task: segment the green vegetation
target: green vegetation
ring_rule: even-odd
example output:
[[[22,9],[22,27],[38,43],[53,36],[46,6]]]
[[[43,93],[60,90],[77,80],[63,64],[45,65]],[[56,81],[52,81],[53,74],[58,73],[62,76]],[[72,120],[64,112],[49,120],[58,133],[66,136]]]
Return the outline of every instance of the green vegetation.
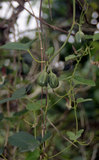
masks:
[[[13,1],[5,1],[9,5],[9,9],[13,10],[11,17],[8,19],[0,19],[0,160],[81,160],[99,160],[98,150],[99,152],[99,133],[98,129],[99,123],[99,27],[97,27],[99,23],[99,0],[50,0],[40,1],[39,12],[39,16],[38,18],[33,9],[37,1],[29,1],[25,2],[17,0],[18,7],[17,5],[16,9],[13,5]],[[20,32],[18,26],[17,21],[22,11],[27,11],[28,15],[26,21],[27,27],[35,18],[36,24],[36,28],[32,30],[27,30],[23,33]],[[14,42],[12,42],[11,35],[12,34],[14,38]],[[25,36],[29,34],[30,32],[32,36]],[[4,1],[1,1],[1,8]],[[31,9],[27,9],[27,4]]]

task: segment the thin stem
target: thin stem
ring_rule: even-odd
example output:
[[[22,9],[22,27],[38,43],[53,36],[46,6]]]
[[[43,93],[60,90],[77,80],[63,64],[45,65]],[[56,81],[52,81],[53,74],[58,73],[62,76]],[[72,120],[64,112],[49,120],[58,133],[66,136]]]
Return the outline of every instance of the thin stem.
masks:
[[[57,127],[56,129],[56,127],[51,121],[48,117],[47,119],[50,124],[55,130],[58,134],[59,135],[65,140],[69,142],[69,143],[77,148],[78,148],[78,146],[74,144],[71,140],[69,140],[66,136],[62,135],[58,129]]]
[[[75,0],[73,0],[73,24],[75,24],[75,20],[76,10],[76,5]]]
[[[82,8],[82,2],[81,4],[80,0],[75,0],[77,1],[78,1],[78,2]]]
[[[50,106],[49,105],[49,110],[51,108],[59,102],[61,101],[59,100],[61,100],[69,94],[66,93],[65,95],[61,96],[62,97],[55,102],[55,103]]]
[[[46,100],[45,113],[45,119],[44,117],[45,121],[45,129],[46,127],[46,123],[47,117],[48,105],[49,98],[48,95],[48,89],[46,87]]]
[[[73,0],[73,22],[71,28],[69,32],[66,40],[63,44],[59,49],[59,50],[55,52],[53,56],[50,58],[49,62],[51,62],[59,53],[60,55],[61,50],[64,48],[68,41],[74,27],[75,23],[75,13],[76,15],[75,10],[76,10],[75,7],[75,0]]]
[[[1,156],[5,159],[3,160],[7,160],[5,156],[3,154]]]
[[[93,133],[90,138],[90,141],[88,143],[79,141],[76,141],[81,145],[86,146],[90,144],[92,141],[94,137]]]
[[[42,23],[40,20],[40,28],[41,32],[39,32],[40,45],[41,53],[41,61],[43,61],[43,47],[42,36],[43,32]],[[39,15],[39,19],[41,19],[42,5],[43,0],[40,0],[40,4]],[[41,72],[43,69],[43,63],[41,63]],[[42,95],[43,93],[43,88],[42,90]]]
[[[75,86],[75,84],[74,86],[72,82],[74,77],[74,76],[79,64],[83,56],[87,55],[88,53],[88,47],[86,47],[86,49],[82,54],[82,55],[79,59],[78,61],[77,59],[77,63],[74,69],[73,73],[71,77],[70,84],[70,88],[68,94],[70,101],[71,103],[71,95],[73,97],[74,107],[74,111],[76,123],[76,134],[78,130],[78,124],[77,111],[77,106],[75,100],[75,96],[73,92],[73,90]]]
[[[74,106],[74,111],[76,123],[76,134],[78,131],[78,123],[77,112],[77,108],[78,107]]]
[[[43,62],[42,64],[43,60],[43,52],[42,54],[43,49],[43,45],[40,31],[37,19],[35,15],[31,5],[29,1],[29,0],[28,1],[28,2],[30,6],[31,9],[36,21],[38,31],[40,44],[41,54],[41,61],[38,61],[38,63],[41,63],[41,72],[43,69]],[[40,8],[39,17],[41,20],[41,14],[42,4],[42,0],[41,0],[40,4]],[[42,32],[42,25],[40,20],[40,26]],[[35,59],[34,59],[35,61],[37,60]],[[32,58],[33,58],[33,57],[32,56]],[[43,90],[43,89],[42,88],[42,90]]]
[[[54,155],[48,158],[51,159],[57,156],[62,153],[68,149],[73,145],[71,143],[69,146],[65,148],[61,151]]]
[[[40,63],[45,63],[47,61],[40,61],[35,58],[32,54],[29,49],[27,50],[28,52],[31,56],[35,62]]]
[[[69,33],[66,40],[63,44],[59,49],[59,50],[55,52],[53,56],[49,59],[49,63],[50,62],[59,54],[60,54],[61,50],[64,48],[68,41],[74,27],[74,23],[73,23]]]
[[[77,60],[77,63],[74,69],[74,71],[71,77],[70,84],[70,89],[68,93],[68,94],[70,101],[71,104],[71,96],[73,96],[74,107],[74,111],[76,123],[76,134],[78,130],[78,124],[77,111],[77,107],[75,101],[75,96],[73,92],[74,86],[72,83],[72,81],[74,77],[76,71],[81,60],[83,55],[78,59],[80,60]]]

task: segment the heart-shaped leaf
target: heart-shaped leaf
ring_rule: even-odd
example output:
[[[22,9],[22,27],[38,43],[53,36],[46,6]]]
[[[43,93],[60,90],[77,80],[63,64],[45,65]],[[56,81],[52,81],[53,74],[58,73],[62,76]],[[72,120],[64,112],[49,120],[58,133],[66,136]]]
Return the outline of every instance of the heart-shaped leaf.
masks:
[[[75,141],[76,140],[76,136],[75,133],[74,133],[70,131],[68,131],[67,133],[67,137],[68,136],[70,140],[74,140]]]
[[[12,98],[16,98],[15,99],[23,97],[26,93],[26,91],[25,87],[22,87],[18,89],[12,94]]]
[[[19,147],[22,152],[29,151],[34,151],[39,145],[39,141],[38,141],[30,134],[26,132],[21,131],[21,132],[16,133],[13,135],[9,137],[8,142],[12,145],[18,147]]]
[[[46,100],[44,99],[43,98],[41,103],[41,100],[36,101],[34,102],[28,103],[26,107],[28,109],[26,110],[35,111],[40,110],[40,108],[44,106],[46,104]]]
[[[74,132],[68,131],[67,133],[67,137],[68,135],[69,139],[74,141],[78,139],[80,136],[81,138],[81,134],[82,134],[84,130],[82,129],[80,130],[75,134]]]
[[[95,82],[93,80],[82,78],[84,77],[75,76],[73,80],[75,84],[87,85],[91,86],[95,86]]]

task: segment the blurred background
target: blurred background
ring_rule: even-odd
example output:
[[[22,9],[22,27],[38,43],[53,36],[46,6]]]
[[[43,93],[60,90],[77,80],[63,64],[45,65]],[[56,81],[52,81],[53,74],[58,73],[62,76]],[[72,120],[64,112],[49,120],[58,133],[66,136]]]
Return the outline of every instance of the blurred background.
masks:
[[[56,160],[99,160],[99,40],[92,42],[91,38],[82,43],[77,44],[75,40],[75,34],[79,29],[78,25],[75,25],[67,44],[60,53],[54,60],[51,64],[51,67],[54,73],[56,74],[60,81],[60,85],[55,91],[55,92],[49,89],[50,106],[52,106],[48,111],[48,116],[56,128],[65,136],[67,131],[75,131],[75,122],[74,111],[72,108],[73,104],[69,104],[69,100],[68,97],[64,97],[58,102],[59,98],[65,94],[65,92],[69,90],[69,84],[68,79],[72,74],[74,70],[76,64],[76,60],[65,61],[65,57],[70,55],[81,48],[84,50],[91,44],[93,49],[90,52],[90,56],[88,55],[84,56],[81,61],[76,71],[78,75],[95,81],[96,86],[92,87],[84,85],[77,85],[75,88],[75,98],[82,97],[86,99],[91,97],[92,101],[85,102],[78,105],[77,112],[79,127],[79,129],[84,129],[84,132],[79,140],[88,143],[93,138],[92,142],[87,146],[79,145],[79,150],[73,146],[69,149],[58,156],[51,159]],[[40,43],[39,39],[38,28],[40,30],[43,43],[45,59],[48,58],[45,53],[49,47],[53,47],[56,52],[66,40],[68,31],[69,31],[72,24],[72,12],[73,8],[72,0],[44,0],[42,4],[42,8],[41,17],[47,24],[42,23],[38,20],[36,21],[34,17],[27,11],[34,12],[35,16],[39,17],[40,9],[40,0],[36,0],[26,1],[22,0],[18,1],[8,0],[0,0],[0,46],[5,44],[8,42],[17,42],[26,43],[33,39],[34,41],[31,47],[31,51],[34,57],[38,59],[42,58],[41,57],[40,52]],[[27,97],[23,99],[15,100],[6,103],[0,104],[0,152],[3,147],[3,152],[5,156],[8,160],[33,160],[34,155],[36,160],[38,160],[39,154],[35,156],[35,152],[27,152],[22,154],[8,143],[8,136],[12,135],[15,132],[21,130],[27,131],[33,133],[34,128],[32,128],[28,123],[34,123],[34,118],[32,112],[25,110],[29,100],[36,99],[40,99],[41,95],[41,89],[38,85],[36,80],[37,76],[40,71],[40,64],[37,64],[32,58],[26,51],[20,51],[0,49],[0,100],[5,98],[9,98],[16,89],[25,86],[27,93]],[[76,21],[79,25],[80,21],[80,16],[83,11],[85,14],[82,20],[81,19],[82,30],[84,34],[89,36],[94,34],[99,33],[99,0],[76,0]],[[51,155],[55,154],[65,148],[69,144],[64,138],[59,135],[53,126],[47,122],[47,128],[51,131],[53,135],[49,141],[46,148],[46,152]],[[40,130],[41,122],[39,118],[40,113],[38,111],[37,116],[37,133],[39,136]],[[43,99],[46,97],[46,91],[44,91]],[[52,25],[58,27],[58,29],[52,27]],[[2,156],[0,160],[3,160]],[[47,25],[50,24],[51,26]]]

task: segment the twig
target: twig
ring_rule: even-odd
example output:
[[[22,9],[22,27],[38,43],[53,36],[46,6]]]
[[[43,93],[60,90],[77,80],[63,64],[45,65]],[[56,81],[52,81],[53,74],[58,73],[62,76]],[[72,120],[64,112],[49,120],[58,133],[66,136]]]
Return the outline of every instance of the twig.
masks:
[[[59,53],[60,55],[61,50],[65,47],[68,41],[73,29],[75,25],[75,22],[76,10],[75,0],[73,0],[73,16],[72,25],[68,34],[67,38],[63,44],[59,49],[59,51],[58,49],[50,59],[49,62],[51,62]]]
[[[48,158],[51,159],[59,155],[68,149],[73,145],[71,143],[70,145],[66,147],[61,151],[50,157]]]
[[[41,56],[41,61],[43,61],[43,49],[42,36],[41,35],[43,31],[42,24],[41,20],[40,22],[40,31],[41,29],[40,38],[40,42]],[[40,4],[39,15],[40,20],[41,19],[42,5],[43,0],[40,0]],[[43,64],[41,62],[41,72],[43,69]],[[43,91],[42,89],[42,93],[43,95]]]
[[[56,131],[60,136],[70,143],[77,148],[79,147],[76,145],[65,136],[60,133],[60,132],[56,127],[50,120],[51,119],[47,118],[48,121],[51,125]]]
[[[52,29],[55,30],[68,34],[68,31],[66,31],[62,29],[61,28],[50,24],[45,21],[41,18],[41,19],[36,16],[32,13],[20,3],[20,1],[17,2],[27,11],[27,12],[38,20],[42,22],[42,24],[43,24]],[[74,35],[76,34],[71,33],[71,35],[75,36]]]
[[[91,24],[88,20],[86,14],[84,14],[84,16],[85,20],[88,25],[94,26],[94,24]],[[83,7],[82,2],[79,1],[81,0],[76,0],[82,9],[83,9]]]

